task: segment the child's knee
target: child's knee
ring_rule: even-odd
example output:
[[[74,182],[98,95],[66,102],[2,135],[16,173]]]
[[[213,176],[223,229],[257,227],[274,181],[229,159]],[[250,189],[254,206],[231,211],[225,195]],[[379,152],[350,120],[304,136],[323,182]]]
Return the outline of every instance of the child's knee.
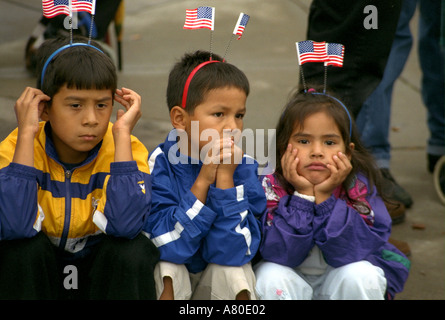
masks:
[[[292,268],[270,262],[260,262],[255,266],[256,284],[256,291],[259,299],[270,300],[290,300],[311,299],[313,291],[309,284],[300,277]]]
[[[367,261],[361,261],[349,264],[337,269],[335,280],[333,278],[331,283],[335,283],[336,291],[339,298],[346,299],[383,299],[386,288],[386,278],[384,277],[384,273],[382,269],[373,265]]]

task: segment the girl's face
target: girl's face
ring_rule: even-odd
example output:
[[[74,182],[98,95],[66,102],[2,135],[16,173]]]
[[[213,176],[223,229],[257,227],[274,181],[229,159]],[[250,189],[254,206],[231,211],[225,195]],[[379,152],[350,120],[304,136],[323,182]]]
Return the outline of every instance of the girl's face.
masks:
[[[296,171],[314,185],[318,184],[327,179],[330,175],[330,171],[326,165],[329,164],[336,165],[332,157],[340,152],[345,153],[350,161],[352,156],[346,153],[346,147],[338,127],[333,118],[324,112],[318,112],[308,116],[301,126],[296,126],[290,136],[288,144],[292,144],[293,149],[298,149],[297,157],[300,159]],[[354,145],[352,142],[349,147],[353,149]]]

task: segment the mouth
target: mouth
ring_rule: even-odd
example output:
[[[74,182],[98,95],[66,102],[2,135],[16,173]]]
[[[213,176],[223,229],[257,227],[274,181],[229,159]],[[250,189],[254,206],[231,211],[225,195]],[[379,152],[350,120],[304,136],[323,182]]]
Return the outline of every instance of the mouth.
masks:
[[[327,167],[324,163],[318,162],[314,162],[305,167],[308,168],[309,170],[320,171],[325,170]]]
[[[96,136],[94,135],[81,135],[80,138],[85,141],[92,141],[96,139]]]

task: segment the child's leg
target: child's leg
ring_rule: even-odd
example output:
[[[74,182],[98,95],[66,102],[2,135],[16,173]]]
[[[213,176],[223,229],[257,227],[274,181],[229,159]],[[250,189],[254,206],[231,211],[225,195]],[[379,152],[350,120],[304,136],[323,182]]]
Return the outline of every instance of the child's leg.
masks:
[[[98,246],[95,254],[90,273],[90,299],[156,299],[156,292],[154,278],[154,268],[159,259],[159,252],[152,242],[147,238],[140,234],[136,238],[132,239],[117,238],[109,236],[105,237]]]
[[[261,261],[254,267],[256,278],[256,290],[259,299],[266,300],[308,300],[312,299],[313,293],[312,287],[301,277],[297,273],[295,270],[289,267],[271,262]]]
[[[199,300],[223,300],[246,299],[256,300],[255,287],[255,277],[250,262],[244,265],[239,267],[233,266],[224,266],[213,264],[209,264],[203,272],[200,278],[199,282],[194,291],[192,299]]]
[[[0,241],[0,299],[58,299],[59,282],[56,256],[54,248],[45,234],[41,232],[34,237],[25,239]]]
[[[316,298],[320,299],[345,300],[379,300],[384,299],[384,295],[386,290],[386,279],[382,269],[373,265],[367,261],[360,261],[337,268],[334,268],[327,272],[324,282],[316,292]]]
[[[156,286],[156,295],[159,300],[189,300],[191,296],[192,292],[189,273],[185,265],[180,265],[165,261],[161,261],[156,265],[154,273]]]

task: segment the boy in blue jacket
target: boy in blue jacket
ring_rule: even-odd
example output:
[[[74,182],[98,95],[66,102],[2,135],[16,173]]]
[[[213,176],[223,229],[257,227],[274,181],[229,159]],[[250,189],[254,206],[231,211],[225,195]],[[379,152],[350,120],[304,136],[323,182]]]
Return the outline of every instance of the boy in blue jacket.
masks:
[[[141,113],[141,100],[138,94],[128,89],[116,89],[117,79],[114,64],[98,47],[82,42],[67,44],[61,40],[52,40],[43,45],[40,52],[41,62],[37,88],[26,88],[14,106],[19,126],[0,145],[0,298],[7,299],[81,298],[86,299],[155,299],[153,270],[160,254],[151,242],[140,233],[151,204],[151,180],[147,161],[148,151],[131,133]],[[115,99],[127,110],[118,110],[115,124],[109,123]]]
[[[154,271],[158,297],[162,299],[255,299],[255,281],[250,262],[259,248],[260,230],[257,218],[266,210],[266,199],[257,175],[258,164],[251,158],[244,154],[235,143],[243,128],[243,118],[246,112],[246,99],[249,92],[249,84],[245,74],[236,67],[222,60],[218,55],[203,51],[198,51],[192,54],[187,54],[173,68],[169,75],[167,98],[171,122],[174,128],[169,134],[166,140],[151,153],[149,163],[153,181],[152,208],[144,228],[150,238],[160,250],[161,260]]]

